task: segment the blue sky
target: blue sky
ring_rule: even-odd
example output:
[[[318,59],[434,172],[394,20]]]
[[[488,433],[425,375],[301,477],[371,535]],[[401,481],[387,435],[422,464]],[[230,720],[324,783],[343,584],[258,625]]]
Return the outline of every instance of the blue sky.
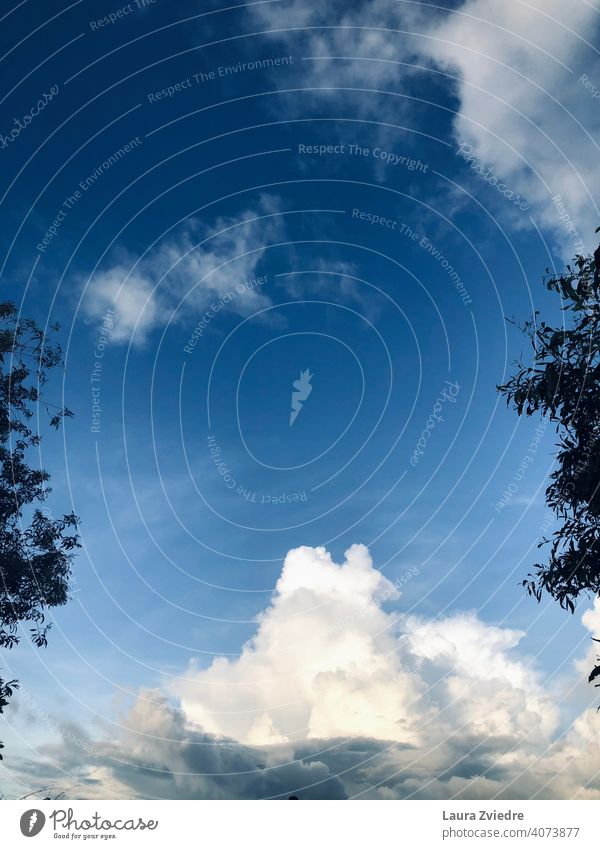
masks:
[[[580,241],[593,250],[597,216],[597,104],[592,88],[600,73],[596,44],[597,10],[578,0],[568,14],[559,3],[448,3],[443,6],[393,2],[310,4],[282,0],[231,7],[159,0],[152,4],[21,3],[2,21],[1,276],[3,294],[41,322],[60,321],[67,369],[51,388],[76,414],[61,433],[45,435],[40,458],[53,476],[50,511],[76,510],[84,546],[75,563],[73,601],[55,614],[50,647],[42,653],[25,643],[1,659],[52,721],[16,698],[1,729],[15,759],[4,761],[2,781],[7,796],[40,782],[77,785],[76,794],[265,796],[311,785],[308,795],[599,794],[596,760],[585,774],[545,787],[530,761],[565,759],[593,725],[593,694],[581,684],[596,614],[568,616],[552,603],[533,604],[519,585],[538,555],[537,542],[550,527],[542,496],[552,463],[553,431],[536,420],[519,421],[495,392],[525,345],[506,317],[527,318],[535,308],[560,322],[560,305],[540,284],[544,269],[562,266]],[[159,772],[203,772],[180,762],[181,751],[140,751],[134,735],[144,724],[158,741],[164,725],[210,749],[221,736],[236,742],[251,765],[247,782],[218,779],[148,786],[115,763],[160,763]],[[320,665],[318,645],[299,656],[315,676],[305,714],[281,717],[281,691],[256,681],[273,681],[299,620],[307,634],[337,634],[347,618],[345,656]],[[406,695],[428,685],[422,716],[450,715],[445,742],[462,714],[486,754],[463,769],[471,737],[404,784],[386,741],[431,753],[438,737],[412,725]],[[314,741],[345,739],[376,749],[372,776],[344,779]],[[553,722],[512,776],[498,767],[504,750],[536,734],[517,717],[550,714]],[[334,676],[355,677],[366,693],[358,727],[341,717]],[[364,683],[348,658],[368,645],[370,662],[386,676],[386,684]],[[503,685],[516,697],[492,728],[482,720]],[[311,392],[290,426],[293,384],[308,369]],[[256,777],[256,752],[266,751],[282,777],[267,786]],[[73,726],[101,752],[94,763],[65,734]],[[406,737],[372,718],[406,711]],[[354,569],[335,567],[355,543],[362,545]],[[292,773],[287,775],[280,749],[293,744]],[[255,712],[252,728],[222,717]],[[484,695],[463,706],[463,686]],[[490,656],[470,655],[474,645],[489,646]],[[439,693],[448,677],[461,692]],[[118,732],[120,753],[107,748]]]

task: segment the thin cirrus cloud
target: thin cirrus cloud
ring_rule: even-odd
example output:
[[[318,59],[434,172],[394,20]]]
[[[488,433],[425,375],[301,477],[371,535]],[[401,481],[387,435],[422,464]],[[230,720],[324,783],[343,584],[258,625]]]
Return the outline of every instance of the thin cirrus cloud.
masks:
[[[399,589],[374,567],[367,547],[354,544],[338,565],[324,548],[302,547],[289,552],[269,607],[258,616],[256,632],[237,658],[217,657],[208,669],[198,669],[193,661],[176,685],[164,690],[144,690],[122,720],[119,732],[101,740],[90,740],[81,729],[67,735],[61,744],[40,747],[45,766],[23,760],[19,772],[23,782],[76,780],[82,798],[263,798],[297,792],[304,798],[344,798],[358,795],[375,798],[532,798],[600,798],[599,716],[593,707],[583,712],[564,733],[565,719],[531,661],[518,650],[524,633],[488,624],[469,611],[434,620],[384,610],[388,601],[398,601]],[[584,626],[594,633],[600,629],[600,603],[583,615]],[[584,678],[581,670],[574,669],[571,683],[575,689]]]
[[[410,38],[411,33],[423,16],[418,7],[381,0],[370,0],[356,5],[340,0],[327,4],[311,4],[300,0],[264,5],[258,4],[248,8],[247,13],[261,31],[272,33],[274,38],[302,45],[308,52],[304,55],[309,59],[320,57],[321,61],[314,63],[303,58],[304,63],[300,70],[306,82],[317,87],[355,85],[357,76],[355,67],[347,61],[355,57],[376,58],[381,61],[361,63],[359,75],[364,85],[384,86],[397,80],[399,71],[395,62],[405,60],[415,49],[415,44]],[[363,108],[368,108],[373,99],[359,102]]]
[[[270,304],[269,298],[257,286],[247,286],[240,292],[235,288],[254,278],[261,260],[269,244],[281,240],[286,229],[279,215],[279,202],[275,197],[263,196],[257,205],[242,211],[236,218],[218,218],[210,229],[195,219],[189,219],[178,234],[165,239],[140,258],[121,258],[96,272],[84,287],[82,306],[85,319],[90,322],[100,322],[109,310],[113,311],[111,338],[112,342],[143,345],[151,332],[171,322],[185,322],[229,292],[235,292],[235,296],[226,300],[227,308],[240,315],[245,315]]]

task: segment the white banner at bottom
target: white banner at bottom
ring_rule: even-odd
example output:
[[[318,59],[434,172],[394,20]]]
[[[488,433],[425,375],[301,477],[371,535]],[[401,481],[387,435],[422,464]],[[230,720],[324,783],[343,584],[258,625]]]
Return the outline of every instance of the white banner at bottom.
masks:
[[[354,849],[395,846],[413,849],[435,849],[439,847],[501,847],[505,849],[548,846],[578,849],[597,849],[600,842],[598,821],[599,801],[333,801],[301,801],[292,806],[279,802],[237,801],[40,801],[0,801],[0,843],[10,848],[28,844],[38,847],[74,844],[149,847],[254,847],[262,849],[294,849],[330,846]]]

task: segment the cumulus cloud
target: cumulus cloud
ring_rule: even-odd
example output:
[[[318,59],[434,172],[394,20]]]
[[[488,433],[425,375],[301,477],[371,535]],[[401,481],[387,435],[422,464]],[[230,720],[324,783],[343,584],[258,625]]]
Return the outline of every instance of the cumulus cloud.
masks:
[[[414,743],[418,736],[420,678],[402,665],[392,618],[379,605],[385,594],[392,598],[397,591],[373,565],[367,550],[362,545],[349,548],[344,564],[337,566],[325,549],[299,548],[288,553],[272,604],[260,617],[257,633],[236,661],[218,657],[208,670],[197,670],[192,666],[176,691],[187,714],[204,729],[254,744],[267,744],[326,737],[362,735]]]
[[[288,553],[270,605],[259,615],[255,634],[236,659],[219,657],[205,670],[192,663],[176,684],[163,691],[144,691],[107,740],[87,740],[82,730],[65,738],[62,745],[41,748],[46,767],[23,762],[20,775],[50,783],[60,777],[79,782],[76,793],[83,797],[262,798],[298,793],[304,798],[340,798],[359,796],[374,798],[533,798],[600,798],[599,716],[592,707],[568,726],[556,707],[561,695],[549,689],[520,647],[524,633],[486,623],[469,611],[434,620],[385,609],[400,607],[399,588],[375,568],[367,548],[354,544],[339,565],[324,548],[301,547]],[[583,616],[585,625],[596,628],[598,609]],[[573,685],[584,678],[573,672]]]
[[[192,663],[185,680],[175,689],[185,712],[203,728],[249,743],[264,744],[339,736],[363,736],[421,746],[434,735],[450,733],[458,723],[485,737],[549,735],[554,729],[557,719],[550,697],[544,693],[536,675],[522,659],[514,659],[511,654],[524,634],[484,624],[473,614],[459,614],[439,620],[426,620],[385,611],[382,602],[396,598],[399,591],[374,567],[367,548],[355,544],[346,553],[346,561],[338,566],[324,548],[300,548],[289,552],[270,607],[260,615],[256,634],[237,659],[218,658],[207,670],[197,670]]]
[[[84,314],[89,321],[101,321],[109,309],[114,311],[111,339],[115,342],[143,343],[150,332],[170,321],[180,322],[198,318],[198,313],[232,291],[234,296],[226,299],[226,307],[240,315],[247,315],[271,303],[269,298],[258,286],[248,286],[240,293],[236,287],[254,278],[261,260],[268,245],[281,239],[284,229],[276,199],[265,195],[257,206],[246,209],[234,218],[218,218],[210,229],[195,219],[190,219],[177,235],[167,238],[140,258],[126,257],[95,273],[86,284],[82,302]]]
[[[596,598],[594,601],[593,606],[582,615],[582,622],[589,632],[595,636],[600,636],[600,598]]]

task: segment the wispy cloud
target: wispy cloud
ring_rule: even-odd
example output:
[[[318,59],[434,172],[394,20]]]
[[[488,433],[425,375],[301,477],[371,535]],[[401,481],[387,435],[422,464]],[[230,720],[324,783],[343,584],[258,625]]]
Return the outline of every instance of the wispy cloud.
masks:
[[[82,304],[85,317],[89,320],[100,321],[108,309],[115,310],[111,341],[143,344],[153,330],[164,327],[168,322],[189,322],[198,319],[198,312],[233,289],[236,295],[227,301],[226,307],[243,316],[271,303],[259,287],[247,286],[241,293],[235,288],[254,277],[268,245],[280,239],[285,231],[277,199],[265,195],[258,205],[246,209],[234,218],[218,218],[210,228],[195,219],[190,219],[177,234],[166,238],[140,257],[121,254],[118,260],[95,273],[85,285]]]

